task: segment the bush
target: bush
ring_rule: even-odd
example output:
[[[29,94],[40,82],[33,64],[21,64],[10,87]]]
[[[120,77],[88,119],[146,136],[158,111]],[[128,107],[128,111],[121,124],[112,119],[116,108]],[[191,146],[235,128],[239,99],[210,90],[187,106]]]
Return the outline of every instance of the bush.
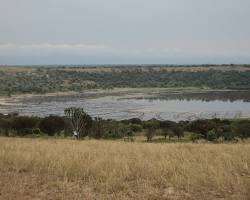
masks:
[[[12,128],[16,130],[29,129],[35,128],[39,121],[39,118],[35,117],[20,116],[15,118],[14,119],[12,122]]]
[[[209,141],[216,141],[218,138],[218,136],[214,129],[213,129],[209,131],[208,131],[206,139]]]
[[[237,136],[242,139],[242,140],[250,137],[250,121],[248,120],[242,120],[240,121],[239,121],[235,123],[234,123],[233,127],[234,125],[234,131]]]
[[[197,120],[192,122],[187,126],[187,130],[191,132],[194,132],[198,134],[202,134],[205,139],[207,138],[207,133],[211,130],[216,128],[216,123],[214,121],[210,120],[206,120],[208,119],[204,120]]]
[[[136,133],[137,132],[141,132],[143,128],[141,125],[137,124],[131,124],[130,123],[129,128],[131,131]]]
[[[32,135],[33,133],[32,129],[30,128],[24,128],[22,129],[18,129],[17,131],[17,135],[20,136]]]
[[[193,142],[195,142],[203,137],[201,136],[203,135],[195,133],[191,133],[189,137],[189,139]]]
[[[226,124],[223,124],[218,127],[217,126],[216,132],[218,136],[219,137],[223,138],[225,141],[229,141],[236,140],[237,135],[232,131],[231,125],[228,125],[228,123],[224,123]]]
[[[39,125],[39,129],[43,132],[49,135],[49,136],[53,136],[57,133],[58,133],[63,130],[64,130],[65,125],[65,121],[64,118],[58,116],[54,116],[50,115],[52,116],[46,117],[43,119],[41,121]]]
[[[41,135],[42,134],[39,128],[36,128],[32,130],[32,133],[35,135]]]

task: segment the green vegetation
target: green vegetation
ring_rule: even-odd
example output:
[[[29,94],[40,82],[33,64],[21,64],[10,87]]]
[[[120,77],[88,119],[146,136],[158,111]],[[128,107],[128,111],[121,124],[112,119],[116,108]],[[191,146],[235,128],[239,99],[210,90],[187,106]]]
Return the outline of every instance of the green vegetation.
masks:
[[[134,141],[134,136],[138,137],[145,136],[145,141],[150,142],[185,142],[189,141],[196,142],[199,140],[203,140],[214,143],[226,141],[238,142],[240,140],[244,140],[250,137],[250,120],[248,119],[227,120],[215,119],[205,119],[193,121],[182,121],[178,122],[168,121],[162,121],[154,119],[143,121],[137,118],[119,121],[113,120],[106,120],[99,118],[92,118],[80,108],[69,108],[65,110],[66,117],[52,116],[41,118],[35,117],[19,116],[16,114],[0,115],[0,135],[9,136],[17,136],[21,137],[26,136],[38,137],[45,136],[57,136],[66,137],[74,135],[78,139],[82,139],[86,137],[98,139],[120,139],[124,138],[125,141]]]
[[[59,92],[74,91],[79,92],[88,89],[108,89],[117,87],[120,88],[142,88],[151,87],[164,88],[187,87],[207,88],[216,89],[232,89],[245,90],[250,89],[250,73],[249,66],[236,66],[230,66],[230,68],[218,66],[211,67],[203,66],[190,67],[186,66],[177,67],[161,66],[118,66],[116,67],[88,67],[75,67],[32,67],[20,69],[17,67],[0,67],[0,95],[7,95],[27,93],[41,93]]]

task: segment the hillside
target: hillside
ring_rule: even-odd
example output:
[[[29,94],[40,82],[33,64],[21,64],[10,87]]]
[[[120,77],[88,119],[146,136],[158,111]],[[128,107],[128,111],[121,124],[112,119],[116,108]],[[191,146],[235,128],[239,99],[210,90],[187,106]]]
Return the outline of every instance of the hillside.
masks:
[[[128,88],[147,88],[151,87],[163,88],[190,87],[216,89],[250,90],[250,67],[247,65],[233,65],[225,66],[227,65],[210,66],[206,65],[202,66],[177,66],[161,65],[143,66],[43,66],[31,66],[27,67],[21,66],[0,66],[0,95],[7,95],[29,93],[41,93],[62,92],[73,91],[80,92],[89,89],[95,89]]]

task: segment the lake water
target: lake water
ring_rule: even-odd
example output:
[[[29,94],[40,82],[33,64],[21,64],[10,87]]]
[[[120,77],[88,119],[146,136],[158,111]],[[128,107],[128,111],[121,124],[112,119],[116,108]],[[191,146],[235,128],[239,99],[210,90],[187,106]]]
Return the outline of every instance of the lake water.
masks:
[[[22,98],[17,101],[10,100],[7,104],[0,105],[0,112],[3,113],[18,112],[22,115],[46,116],[52,114],[59,115],[63,115],[65,108],[74,106],[77,107],[83,107],[90,115],[94,117],[98,116],[107,119],[115,119],[119,120],[137,117],[146,120],[153,118],[162,120],[165,119],[177,121],[184,120],[193,120],[203,118],[231,118],[250,117],[250,91],[238,92],[226,91],[224,92],[205,92],[201,93],[180,92],[164,92],[138,93],[110,94],[82,93],[82,94],[67,96],[39,96]]]

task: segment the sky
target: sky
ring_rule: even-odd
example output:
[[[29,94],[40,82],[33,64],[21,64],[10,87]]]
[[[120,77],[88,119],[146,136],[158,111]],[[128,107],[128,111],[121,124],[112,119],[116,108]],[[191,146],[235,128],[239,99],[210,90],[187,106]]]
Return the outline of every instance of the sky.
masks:
[[[228,64],[235,63],[250,64],[250,0],[0,0],[0,64],[38,65],[43,64]]]

